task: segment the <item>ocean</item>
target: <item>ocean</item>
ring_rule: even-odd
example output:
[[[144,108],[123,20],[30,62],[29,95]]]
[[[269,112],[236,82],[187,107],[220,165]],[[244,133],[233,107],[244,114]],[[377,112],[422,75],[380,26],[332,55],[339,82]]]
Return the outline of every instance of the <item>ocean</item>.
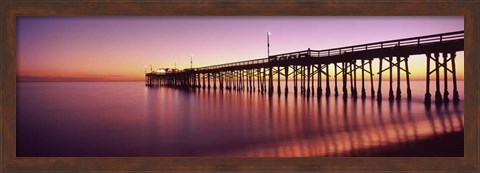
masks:
[[[257,92],[243,92],[207,89],[184,90],[166,87],[146,87],[143,82],[17,82],[17,134],[17,157],[61,156],[66,157],[207,157],[319,157],[342,156],[397,156],[391,153],[401,153],[405,156],[463,156],[463,135],[453,140],[444,140],[452,134],[463,134],[464,113],[463,98],[463,81],[457,81],[461,102],[457,105],[452,103],[439,106],[426,107],[423,103],[425,88],[425,81],[411,81],[413,99],[407,102],[406,87],[402,82],[402,101],[388,102],[388,82],[382,82],[383,101],[379,103],[370,97],[370,84],[366,85],[367,97],[364,101],[361,97],[343,99],[342,94],[341,81],[339,81],[339,98],[333,95],[333,81],[329,82],[332,93],[330,97],[325,97],[325,83],[323,83],[323,94],[319,99],[316,95],[307,97],[293,94],[293,83],[289,81],[289,94],[283,94],[285,83],[281,81],[282,94],[278,96],[276,91],[271,96]],[[431,149],[420,150],[411,148],[426,146]],[[357,92],[360,97],[361,85],[357,82]],[[435,84],[431,83],[432,102]],[[452,100],[452,86],[449,86],[450,100]],[[378,83],[374,80],[376,93]],[[395,92],[396,84],[392,86]],[[441,91],[443,95],[443,82]]]

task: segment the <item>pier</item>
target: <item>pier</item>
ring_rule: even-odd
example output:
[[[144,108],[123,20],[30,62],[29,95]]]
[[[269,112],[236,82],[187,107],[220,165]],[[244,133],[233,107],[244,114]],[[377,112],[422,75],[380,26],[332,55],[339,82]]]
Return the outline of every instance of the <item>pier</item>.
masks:
[[[291,89],[285,81],[285,87],[280,85],[280,81],[282,77],[287,81],[293,80],[293,91],[294,95],[313,96],[337,96],[366,99],[367,91],[371,93],[371,98],[382,102],[383,96],[381,88],[383,77],[388,77],[389,84],[388,95],[389,101],[401,100],[406,95],[407,100],[412,100],[410,84],[409,57],[413,55],[425,55],[427,64],[425,69],[426,89],[424,103],[429,105],[432,101],[432,93],[434,92],[434,100],[435,104],[450,103],[448,82],[453,82],[452,101],[457,104],[460,100],[457,88],[457,83],[455,63],[456,53],[464,50],[464,31],[453,32],[387,41],[323,50],[314,50],[310,49],[274,55],[265,58],[194,68],[173,72],[160,73],[154,72],[146,73],[145,80],[146,86],[152,87],[157,86],[165,86],[183,88],[194,88],[219,90],[257,92],[273,94],[275,86],[277,94],[288,93]],[[435,90],[430,91],[430,76],[435,74]],[[379,60],[379,69],[372,69],[372,62],[375,58]],[[401,84],[407,84],[406,94],[402,96]],[[378,87],[375,92],[374,75],[378,75]],[[396,88],[393,88],[393,75],[396,70]],[[406,76],[406,82],[400,82],[401,73]],[[370,89],[365,87],[365,82],[370,82]],[[439,90],[442,81],[444,85],[443,92]],[[361,80],[357,81],[357,73],[361,74]],[[447,79],[450,72],[452,79]],[[325,81],[326,86],[322,86],[322,81]],[[328,71],[333,68],[334,74]],[[440,76],[443,71],[443,82]],[[340,75],[342,80],[338,80]]]

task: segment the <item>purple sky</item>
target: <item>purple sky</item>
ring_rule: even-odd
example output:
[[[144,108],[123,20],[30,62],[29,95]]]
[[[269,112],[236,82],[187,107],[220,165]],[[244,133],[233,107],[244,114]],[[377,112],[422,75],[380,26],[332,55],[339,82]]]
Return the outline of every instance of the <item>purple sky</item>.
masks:
[[[151,64],[155,67],[173,67],[175,62],[178,68],[190,68],[190,57],[193,53],[193,66],[197,67],[251,59],[263,58],[267,56],[266,39],[266,33],[271,31],[270,42],[270,54],[278,54],[293,51],[305,50],[309,48],[319,50],[387,40],[464,30],[463,16],[453,17],[436,17],[17,17],[17,41],[18,75],[22,77],[51,79],[56,78],[68,79],[73,78],[116,80],[143,80],[144,64]]]

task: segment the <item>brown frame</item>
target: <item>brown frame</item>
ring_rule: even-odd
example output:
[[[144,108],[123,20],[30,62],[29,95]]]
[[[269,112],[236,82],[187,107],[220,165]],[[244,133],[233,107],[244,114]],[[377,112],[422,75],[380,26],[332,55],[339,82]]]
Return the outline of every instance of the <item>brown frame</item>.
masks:
[[[479,45],[479,28],[480,2],[475,0],[467,1],[444,0],[440,2],[430,1],[376,2],[314,2],[306,1],[296,2],[292,1],[274,2],[251,1],[247,2],[233,1],[224,2],[204,1],[199,2],[181,1],[158,2],[146,1],[135,2],[123,1],[81,1],[77,0],[73,2],[65,0],[53,1],[21,1],[1,0],[0,12],[1,24],[0,48],[1,105],[0,109],[1,121],[1,155],[0,159],[1,167],[1,172],[31,171],[180,171],[321,171],[426,171],[479,172],[478,132],[479,92],[479,61],[478,57]],[[382,157],[308,158],[242,158],[196,157],[189,158],[173,157],[166,158],[156,157],[26,157],[16,157],[16,22],[16,16],[84,16],[87,15],[104,15],[115,16],[120,15],[143,16],[169,15],[182,16],[207,16],[211,15],[232,16],[240,15],[249,16],[312,16],[331,15],[354,16],[370,15],[393,16],[410,16],[414,15],[435,16],[465,16],[465,80],[465,122],[465,146],[464,157],[404,157],[386,158]]]

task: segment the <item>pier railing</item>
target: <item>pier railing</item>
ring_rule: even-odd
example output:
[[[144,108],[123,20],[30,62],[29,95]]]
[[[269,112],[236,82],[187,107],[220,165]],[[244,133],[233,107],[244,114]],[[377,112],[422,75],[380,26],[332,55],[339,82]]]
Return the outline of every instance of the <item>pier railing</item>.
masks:
[[[458,31],[456,32],[452,32],[432,35],[416,37],[386,41],[371,43],[359,45],[344,47],[332,49],[324,50],[311,50],[310,57],[324,57],[328,56],[339,55],[345,53],[364,51],[388,48],[403,47],[407,47],[411,46],[412,47],[417,46],[434,43],[451,41],[464,39],[464,31]]]
[[[187,71],[192,71],[199,72],[209,70],[217,70],[225,68],[234,67],[238,67],[250,65],[266,65],[269,63],[281,61],[297,59],[304,58],[320,58],[325,57],[338,56],[347,53],[359,52],[364,51],[384,49],[390,48],[407,47],[413,47],[418,46],[452,41],[464,39],[464,31],[458,31],[452,32],[439,34],[416,37],[401,39],[378,42],[344,47],[322,50],[305,50],[273,55],[267,58],[262,58],[250,60],[228,63],[197,68],[193,68],[178,72],[181,73]]]

